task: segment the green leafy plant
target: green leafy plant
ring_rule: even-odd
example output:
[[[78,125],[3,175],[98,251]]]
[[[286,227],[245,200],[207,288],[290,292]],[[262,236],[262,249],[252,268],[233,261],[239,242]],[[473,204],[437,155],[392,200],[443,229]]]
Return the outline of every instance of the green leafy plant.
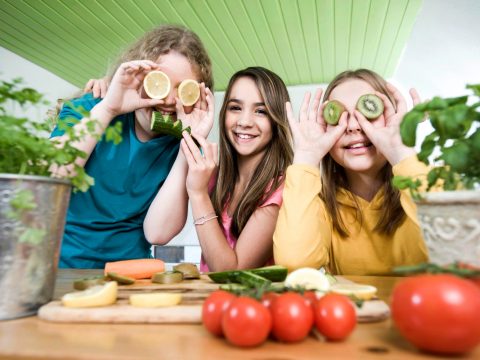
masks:
[[[40,104],[48,104],[40,93],[33,89],[21,87],[22,79],[15,79],[10,82],[0,80],[0,173],[9,174],[45,176],[50,177],[55,176],[54,169],[63,168],[68,169],[65,178],[71,181],[74,190],[86,191],[94,182],[93,178],[88,175],[83,168],[74,162],[79,158],[85,158],[86,154],[72,145],[76,142],[81,140],[88,135],[100,139],[102,136],[98,130],[98,122],[94,120],[87,120],[85,130],[79,131],[71,126],[80,120],[70,117],[58,122],[59,129],[65,131],[70,140],[63,143],[56,139],[48,139],[52,129],[48,122],[43,120],[34,121],[24,117],[16,117],[7,110],[19,105],[23,108],[27,106],[36,106]],[[10,218],[21,221],[28,216],[28,212],[36,208],[34,195],[28,190],[19,190],[16,193],[10,204],[11,209],[5,215]],[[25,224],[25,230],[20,236],[21,241],[37,244],[46,233],[40,229],[30,227]],[[121,141],[121,123],[117,122],[114,126],[109,126],[105,132],[105,141],[112,141],[116,144]],[[89,117],[89,112],[82,108],[74,108],[85,117]]]
[[[418,159],[428,165],[435,165],[428,174],[426,192],[435,186],[442,186],[444,190],[472,189],[480,184],[480,113],[478,109],[480,105],[480,84],[475,85],[467,85],[466,88],[473,90],[473,95],[450,98],[435,97],[431,100],[417,105],[409,112],[405,116],[401,124],[400,129],[402,140],[406,146],[415,146],[416,140],[417,127],[427,116],[434,130],[426,136],[421,145],[421,150],[418,155]],[[392,181],[398,189],[410,189],[414,198],[421,198],[417,190],[422,184],[420,180],[407,177],[397,176]]]

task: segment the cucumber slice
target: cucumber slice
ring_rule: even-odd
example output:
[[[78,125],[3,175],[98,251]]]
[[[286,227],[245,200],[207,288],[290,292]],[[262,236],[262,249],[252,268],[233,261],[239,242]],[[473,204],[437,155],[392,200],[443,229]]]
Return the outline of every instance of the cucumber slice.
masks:
[[[163,115],[159,112],[153,111],[152,113],[151,122],[150,126],[151,130],[157,133],[174,136],[179,139],[182,139],[182,131],[187,131],[190,135],[191,129],[189,126],[184,129],[181,120],[176,120],[175,123],[170,115]]]
[[[73,288],[77,290],[85,290],[89,288],[94,286],[103,285],[106,283],[106,278],[102,275],[93,277],[89,278],[86,278],[74,280],[73,284]]]
[[[121,275],[114,272],[109,272],[108,271],[107,276],[110,280],[115,281],[119,284],[126,285],[130,285],[134,283],[135,283],[135,279],[130,277]]]
[[[237,279],[239,283],[251,288],[266,287],[270,285],[271,281],[259,275],[254,274],[253,272],[247,271],[240,271],[238,275],[237,274]]]
[[[288,272],[288,268],[278,265],[269,266],[248,270],[248,271],[252,273],[274,282],[279,282],[284,281],[286,277]],[[214,272],[208,273],[209,278],[216,283],[238,283],[238,274],[244,271],[238,270],[231,270],[233,271]]]
[[[224,284],[220,285],[219,289],[231,292],[240,292],[244,291],[248,289],[248,287],[244,285],[235,283],[231,283],[229,284]]]
[[[180,263],[182,264],[175,265],[173,268],[174,271],[177,271],[183,274],[183,278],[186,279],[198,279],[200,278],[200,274],[198,269],[196,265],[192,263]]]
[[[152,277],[152,282],[155,283],[166,284],[170,284],[179,283],[183,281],[183,275],[181,272],[175,271],[165,271],[167,272],[163,272],[155,273]]]

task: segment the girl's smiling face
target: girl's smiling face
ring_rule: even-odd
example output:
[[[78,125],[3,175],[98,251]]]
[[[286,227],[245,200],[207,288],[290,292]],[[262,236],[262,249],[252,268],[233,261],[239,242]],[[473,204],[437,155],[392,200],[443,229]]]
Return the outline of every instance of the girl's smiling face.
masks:
[[[335,87],[331,92],[328,100],[336,100],[343,103],[348,114],[347,119],[347,128],[343,136],[337,142],[331,150],[330,154],[334,160],[347,171],[370,173],[375,174],[387,163],[386,158],[380,153],[376,149],[371,143],[361,128],[354,112],[356,108],[357,101],[362,95],[375,93],[375,89],[367,82],[359,79],[349,79]],[[385,127],[385,120],[383,114],[371,122],[376,127]]]
[[[258,89],[254,80],[248,77],[239,77],[232,87],[226,108],[225,119],[225,129],[227,137],[239,156],[249,157],[262,154],[272,138],[272,125],[263,99]]]

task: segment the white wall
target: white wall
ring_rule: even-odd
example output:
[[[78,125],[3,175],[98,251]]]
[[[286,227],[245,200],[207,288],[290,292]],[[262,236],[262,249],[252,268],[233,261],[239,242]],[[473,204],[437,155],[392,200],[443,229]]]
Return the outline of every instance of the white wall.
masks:
[[[63,98],[72,96],[78,89],[73,85],[48,71],[4,48],[0,47],[0,80],[10,81],[16,78],[23,78],[23,83],[22,87],[30,87],[38,91],[44,95],[45,100],[49,101],[52,105],[40,105],[35,109],[30,109],[26,112],[21,109],[14,109],[14,113],[20,116],[27,116],[38,120],[45,119],[45,113],[49,108],[54,107],[58,98]]]

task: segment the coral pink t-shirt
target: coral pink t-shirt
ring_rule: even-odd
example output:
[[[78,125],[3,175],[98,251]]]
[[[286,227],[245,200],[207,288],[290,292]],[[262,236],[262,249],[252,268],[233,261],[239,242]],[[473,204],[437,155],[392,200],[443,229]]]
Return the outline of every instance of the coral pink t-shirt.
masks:
[[[227,211],[228,205],[226,205],[221,215],[222,231],[230,247],[233,249],[236,245],[237,239],[231,232],[232,220],[233,218],[229,216]],[[284,184],[282,183],[272,195],[262,203],[259,207],[263,207],[271,205],[276,205],[280,207],[282,203],[282,196]],[[202,254],[200,265],[200,272],[210,272]],[[274,263],[272,258],[264,265],[271,265]]]

